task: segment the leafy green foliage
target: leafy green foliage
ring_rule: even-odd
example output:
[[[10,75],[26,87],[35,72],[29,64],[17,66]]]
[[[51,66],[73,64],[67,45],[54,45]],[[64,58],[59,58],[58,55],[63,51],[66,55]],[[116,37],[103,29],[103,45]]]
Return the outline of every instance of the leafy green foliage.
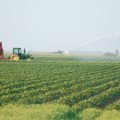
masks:
[[[120,110],[120,100],[116,101],[111,104],[107,106],[107,109],[113,109]]]
[[[37,104],[50,103],[54,103],[65,104],[72,107],[75,111],[81,111],[84,109],[91,107],[103,108],[112,103],[120,98],[120,63],[118,62],[43,62],[37,61],[27,62],[23,61],[19,62],[10,62],[0,61],[0,105],[3,105],[11,103]],[[118,103],[117,107],[112,107],[118,109],[120,105]]]
[[[95,120],[95,118],[99,117],[101,115],[102,111],[102,110],[97,109],[93,108],[88,108],[90,109],[86,109],[79,113],[80,118],[83,120]]]
[[[65,105],[55,104],[51,104],[33,105],[13,104],[8,104],[10,105],[7,105],[0,107],[0,120],[119,120],[120,116],[120,111],[114,110],[101,110],[93,108],[86,109],[82,111],[79,113],[77,113],[71,110],[71,108]]]
[[[79,120],[79,115],[71,110],[70,108],[64,105],[52,104],[36,105],[28,105],[30,106],[22,105],[14,105],[10,104],[12,105],[8,105],[0,108],[0,120],[28,120],[26,119],[31,120]]]

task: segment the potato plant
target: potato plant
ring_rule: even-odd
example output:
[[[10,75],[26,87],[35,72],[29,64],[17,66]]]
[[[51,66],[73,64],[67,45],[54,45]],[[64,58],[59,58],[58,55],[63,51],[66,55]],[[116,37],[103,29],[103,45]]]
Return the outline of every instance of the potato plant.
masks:
[[[27,62],[23,61],[19,62],[0,61],[0,105],[2,105],[12,103],[36,104],[50,103],[54,103],[65,104],[71,106],[74,110],[79,111],[91,107],[104,108],[110,105],[109,109],[113,106],[117,106],[118,107],[113,107],[118,109],[120,105],[118,101],[119,101],[120,95],[120,63],[118,62],[64,62],[66,61],[58,62],[45,62],[37,61]],[[112,106],[110,106],[111,103]]]

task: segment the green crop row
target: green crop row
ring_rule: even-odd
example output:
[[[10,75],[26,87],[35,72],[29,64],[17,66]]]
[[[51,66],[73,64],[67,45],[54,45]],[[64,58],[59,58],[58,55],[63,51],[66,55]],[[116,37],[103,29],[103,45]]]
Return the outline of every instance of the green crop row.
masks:
[[[114,103],[113,106],[117,106],[117,103],[113,101],[117,101],[120,97],[120,93],[118,92],[120,81],[120,63],[118,62],[63,62],[29,62],[31,63],[25,62],[6,62],[2,61],[4,62],[0,62],[0,104],[2,105],[14,102],[15,103],[35,104],[50,103],[59,103],[66,104],[72,107],[74,110],[79,111],[85,108],[92,107],[100,107],[98,108],[106,107],[110,103]]]
[[[90,107],[88,108],[92,107],[96,107],[101,108],[107,105],[112,101],[117,99],[120,95],[120,86],[114,88],[112,88],[104,92],[102,92],[102,93],[88,99],[81,101],[73,106],[73,109],[76,111],[80,111],[84,109]]]

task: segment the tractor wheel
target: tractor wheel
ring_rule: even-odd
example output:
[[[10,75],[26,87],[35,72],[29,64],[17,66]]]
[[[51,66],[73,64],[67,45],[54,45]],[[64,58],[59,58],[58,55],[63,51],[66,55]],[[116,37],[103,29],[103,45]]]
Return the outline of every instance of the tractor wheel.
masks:
[[[27,58],[26,61],[32,61],[32,59],[31,58]]]
[[[18,61],[20,60],[19,56],[15,55],[13,55],[12,57],[11,55],[11,60]]]
[[[13,60],[18,61],[20,60],[19,56],[15,56],[13,59]]]

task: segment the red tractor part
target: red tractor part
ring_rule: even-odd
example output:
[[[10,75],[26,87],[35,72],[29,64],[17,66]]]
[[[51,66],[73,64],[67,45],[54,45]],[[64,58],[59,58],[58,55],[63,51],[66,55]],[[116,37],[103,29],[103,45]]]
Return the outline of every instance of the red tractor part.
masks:
[[[0,42],[0,59],[4,59],[4,53],[2,45],[2,42]]]

